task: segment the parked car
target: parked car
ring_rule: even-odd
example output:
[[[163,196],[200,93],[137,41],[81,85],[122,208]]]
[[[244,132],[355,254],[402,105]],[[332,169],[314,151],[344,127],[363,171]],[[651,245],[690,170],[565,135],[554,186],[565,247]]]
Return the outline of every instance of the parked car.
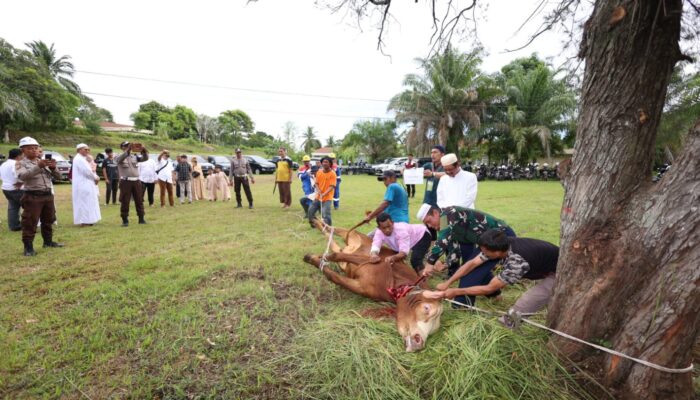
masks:
[[[51,159],[56,160],[57,168],[61,175],[61,181],[65,182],[70,181],[68,177],[71,167],[71,163],[61,154],[57,152],[48,150],[43,150],[44,158],[47,154],[51,154]]]
[[[221,167],[223,172],[228,176],[231,168],[231,162],[229,158],[225,156],[216,155],[218,156],[209,155],[207,158],[208,161],[215,166],[219,166]]]
[[[251,169],[254,174],[269,173],[274,173],[276,166],[272,163],[262,157],[255,155],[244,155],[248,160],[250,164]]]
[[[416,162],[417,168],[423,168],[423,167],[426,163],[430,163],[432,162],[432,158],[430,157],[419,157]]]
[[[392,170],[396,172],[400,177],[402,170],[403,164],[407,161],[407,157],[399,157],[397,158],[387,159],[384,163],[373,166],[374,171],[375,175],[381,175],[387,170]]]
[[[199,155],[187,154],[188,160],[191,164],[192,158],[196,158],[199,165],[201,166],[203,174],[204,177],[208,176],[209,173],[214,170],[214,165],[209,162]]]
[[[276,156],[271,159],[268,159],[269,162],[275,165],[275,169],[276,168],[276,164],[280,157]],[[299,165],[298,163],[293,161],[292,164],[292,169],[296,171],[299,167]]]

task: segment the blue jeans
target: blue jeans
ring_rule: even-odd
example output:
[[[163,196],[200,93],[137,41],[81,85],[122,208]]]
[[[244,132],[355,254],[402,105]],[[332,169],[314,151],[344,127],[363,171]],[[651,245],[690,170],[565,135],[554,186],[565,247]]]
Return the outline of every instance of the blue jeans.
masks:
[[[23,190],[2,190],[8,202],[8,209],[7,216],[9,228],[12,231],[17,231],[21,230],[20,216],[21,200],[23,194]]]
[[[308,213],[308,218],[310,222],[315,218],[315,214],[317,213],[320,208],[321,211],[321,215],[324,222],[328,225],[332,225],[331,214],[332,201],[330,200],[322,202],[318,200],[314,200],[312,204],[310,205]]]
[[[300,199],[300,203],[304,210],[305,216],[306,214],[308,218],[308,211],[310,207],[310,206],[313,202],[312,200],[305,196]]]
[[[459,288],[487,285],[493,278],[492,270],[501,260],[489,260],[476,268],[466,275],[460,278]],[[479,247],[471,243],[462,243],[460,246],[462,257],[462,264],[479,255],[480,251]],[[463,304],[474,305],[476,300],[475,296],[457,296],[454,300]],[[505,229],[506,236],[512,237],[516,237],[515,232],[511,229]],[[493,296],[500,294],[500,291],[492,294]]]

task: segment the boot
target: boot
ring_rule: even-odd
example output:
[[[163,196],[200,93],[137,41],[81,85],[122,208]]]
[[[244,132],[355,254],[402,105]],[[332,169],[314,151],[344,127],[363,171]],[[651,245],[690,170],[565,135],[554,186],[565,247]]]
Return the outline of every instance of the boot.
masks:
[[[242,208],[242,204],[240,202],[238,203],[237,204],[236,208]]]
[[[122,227],[128,227],[129,225],[128,217],[122,217]]]
[[[33,242],[31,241],[24,241],[24,256],[36,256],[37,253],[35,251],[33,247]]]
[[[142,224],[147,224],[146,220],[145,222],[145,217],[143,216],[139,216],[139,222],[137,223]]]
[[[248,208],[251,209],[253,209],[253,203],[250,203]]]
[[[65,246],[61,243],[55,242],[50,239],[48,240],[44,240],[43,247],[44,248],[60,248]]]

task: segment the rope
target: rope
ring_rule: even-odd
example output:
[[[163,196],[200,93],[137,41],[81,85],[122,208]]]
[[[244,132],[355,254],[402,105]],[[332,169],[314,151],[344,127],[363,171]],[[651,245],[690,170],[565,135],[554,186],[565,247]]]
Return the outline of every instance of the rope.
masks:
[[[334,231],[334,227],[330,226],[330,232],[326,248],[321,259],[319,266],[320,271],[323,272],[324,269],[327,264],[328,266],[328,262],[326,258],[329,252],[330,246],[333,239]],[[326,231],[326,227],[325,223],[322,231],[324,232]]]
[[[692,363],[687,368],[669,368],[652,363],[648,361],[629,356],[620,352],[610,349],[588,342],[565,333],[545,326],[536,322],[523,318],[519,312],[511,310],[507,313],[498,311],[494,312],[477,308],[477,307],[465,304],[449,299],[445,299],[447,302],[461,306],[475,311],[493,315],[499,314],[504,317],[510,322],[513,322],[516,328],[521,321],[541,329],[543,329],[565,338],[594,348],[635,362],[660,371],[670,373],[687,373],[693,371],[694,367]]]

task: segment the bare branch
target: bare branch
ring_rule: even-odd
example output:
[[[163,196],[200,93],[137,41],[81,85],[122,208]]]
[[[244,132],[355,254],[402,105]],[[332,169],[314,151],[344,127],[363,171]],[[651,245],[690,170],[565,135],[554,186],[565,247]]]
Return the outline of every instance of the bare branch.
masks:
[[[578,4],[579,0],[563,0],[557,7],[541,25],[537,32],[531,36],[529,40],[522,46],[514,49],[506,49],[505,52],[514,52],[522,49],[528,46],[542,34],[550,30],[564,19],[569,14],[570,8],[573,4]]]

